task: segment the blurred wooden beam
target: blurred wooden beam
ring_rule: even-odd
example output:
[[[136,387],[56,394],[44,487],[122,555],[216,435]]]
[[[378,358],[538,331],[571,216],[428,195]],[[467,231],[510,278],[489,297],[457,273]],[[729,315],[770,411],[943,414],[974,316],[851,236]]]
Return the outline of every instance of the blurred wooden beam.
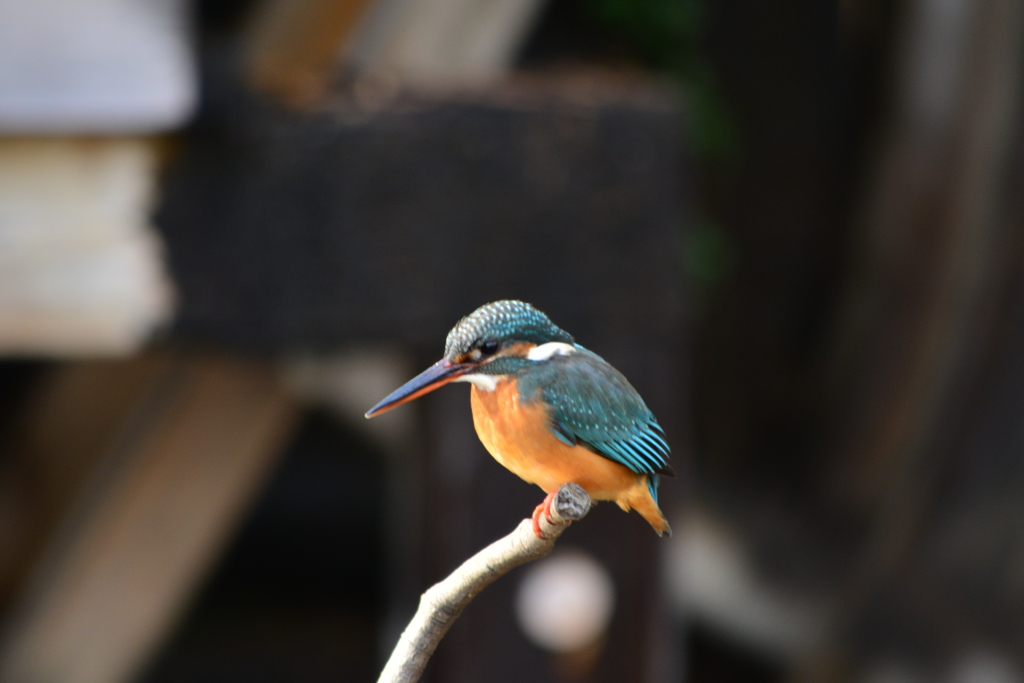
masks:
[[[371,74],[364,89],[392,88],[396,77],[434,84],[449,84],[493,79],[507,73],[512,67],[546,0],[342,0],[263,0],[247,32],[245,55],[246,80],[250,86],[302,108],[322,102],[330,93],[331,81],[344,61],[357,72]]]
[[[331,79],[346,44],[371,0],[264,0],[259,6],[247,33],[246,57],[247,81],[256,90],[274,95],[295,106],[304,106],[316,103],[327,94]]]
[[[833,513],[865,525],[863,541],[836,590],[831,627],[822,634],[820,645],[797,668],[799,681],[837,680],[840,671],[857,663],[863,639],[856,635],[879,603],[905,621],[928,622],[916,635],[934,642],[938,619],[921,619],[920,607],[889,604],[894,595],[904,600],[907,591],[897,589],[908,568],[917,566],[909,585],[926,587],[933,604],[945,601],[930,582],[944,571],[922,549],[936,534],[932,525],[951,511],[936,512],[944,479],[965,474],[951,466],[968,433],[973,411],[995,357],[1007,293],[1019,275],[1020,101],[1024,47],[1024,8],[1014,0],[954,1],[918,0],[909,4],[898,43],[897,86],[865,200],[853,269],[829,351],[826,382],[841,408],[828,471],[819,486]],[[968,629],[962,619],[942,622],[942,629]]]
[[[172,365],[168,354],[148,354],[130,361],[91,361],[60,364],[48,370],[32,390],[20,417],[4,437],[2,449],[5,456],[0,463],[0,523],[0,602],[0,612],[8,605],[15,591],[57,524],[128,420],[167,377]]]
[[[78,502],[66,517],[6,625],[0,647],[0,682],[25,683],[73,680],[79,683],[116,683],[130,680],[172,626],[261,484],[295,424],[296,409],[271,372],[263,364],[210,355],[186,355],[173,359],[171,371],[122,429]]]
[[[901,42],[900,86],[867,195],[857,258],[833,341],[830,370],[834,396],[845,396],[847,412],[837,438],[836,459],[824,488],[856,514],[874,516],[874,530],[863,568],[877,579],[897,566],[937,479],[945,447],[965,409],[960,391],[969,385],[989,344],[997,303],[1017,264],[1007,261],[1019,226],[1006,224],[1007,178],[1011,178],[1015,138],[1020,134],[1019,99],[1024,51],[1024,10],[1013,0],[941,3],[923,0],[913,3]]]
[[[545,0],[378,0],[354,48],[353,58],[359,67],[371,71],[384,70],[430,82],[475,81],[492,79],[506,73],[513,66],[521,48],[545,4]]]

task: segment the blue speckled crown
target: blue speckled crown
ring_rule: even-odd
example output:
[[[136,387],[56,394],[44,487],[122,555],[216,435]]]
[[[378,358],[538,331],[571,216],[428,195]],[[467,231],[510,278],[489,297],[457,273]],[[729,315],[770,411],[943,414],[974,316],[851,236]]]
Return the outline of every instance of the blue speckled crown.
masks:
[[[573,337],[553,324],[546,315],[529,304],[518,300],[501,300],[482,306],[458,322],[449,333],[446,340],[445,357],[454,358],[470,351],[476,345],[487,340],[509,340],[529,342],[540,344],[554,341],[568,343],[575,343]]]

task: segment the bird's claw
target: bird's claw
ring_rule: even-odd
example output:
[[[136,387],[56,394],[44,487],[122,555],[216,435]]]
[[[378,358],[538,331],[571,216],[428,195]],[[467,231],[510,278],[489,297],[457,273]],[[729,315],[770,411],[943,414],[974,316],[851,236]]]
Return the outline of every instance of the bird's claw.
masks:
[[[552,524],[551,513],[551,505],[557,492],[557,490],[550,493],[545,497],[544,501],[535,508],[532,516],[533,530],[536,536],[542,540],[548,540],[541,530],[540,525],[540,515],[544,514],[548,522]]]

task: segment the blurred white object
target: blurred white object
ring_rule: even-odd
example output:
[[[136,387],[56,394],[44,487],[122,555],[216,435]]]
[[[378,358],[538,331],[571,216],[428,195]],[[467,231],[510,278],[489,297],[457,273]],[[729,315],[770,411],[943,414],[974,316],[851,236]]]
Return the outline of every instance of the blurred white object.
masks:
[[[131,134],[161,131],[181,125],[194,109],[197,98],[197,76],[188,33],[185,0],[3,0],[0,4],[0,133],[61,134]]]
[[[159,239],[148,223],[157,167],[154,143],[141,140],[24,140],[0,140],[0,354],[61,355],[125,354],[136,350],[157,326],[170,320],[173,294],[163,268]]]
[[[714,520],[699,512],[691,512],[681,524],[672,523],[678,530],[671,540],[667,558],[668,587],[677,606],[684,615],[697,618],[762,651],[785,656],[793,656],[810,650],[825,627],[824,607],[801,596],[784,593],[763,581],[751,564],[739,539]]]
[[[1024,678],[1016,662],[997,650],[985,648],[978,648],[962,655],[953,665],[947,677],[948,683],[1024,683]]]
[[[533,643],[546,650],[558,653],[576,652],[596,642],[607,629],[613,612],[615,600],[614,584],[607,570],[591,556],[578,550],[560,552],[531,566],[519,587],[516,602],[516,615],[521,628]]]
[[[430,81],[451,81],[484,80],[500,76],[513,66],[524,41],[545,4],[544,0],[380,0],[373,5],[351,52],[351,56],[356,65],[370,72],[383,71]]]
[[[414,411],[392,410],[370,421],[364,418],[366,410],[407,380],[412,371],[412,365],[405,356],[396,350],[375,348],[358,348],[326,356],[303,355],[285,359],[281,366],[283,383],[295,395],[307,402],[326,406],[356,429],[384,448],[385,453],[408,453],[414,434]]]

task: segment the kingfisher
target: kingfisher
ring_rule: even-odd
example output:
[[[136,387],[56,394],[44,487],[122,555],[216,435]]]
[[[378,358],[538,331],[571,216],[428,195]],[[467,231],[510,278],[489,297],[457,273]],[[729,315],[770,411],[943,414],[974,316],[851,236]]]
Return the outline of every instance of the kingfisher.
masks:
[[[550,506],[559,487],[571,481],[583,487],[593,500],[613,501],[626,512],[634,508],[660,535],[672,532],[657,502],[660,476],[675,476],[668,462],[670,450],[661,425],[625,377],[601,357],[576,343],[573,338],[532,305],[518,300],[503,300],[486,304],[459,321],[448,334],[443,358],[382,400],[365,414],[369,419],[454,381],[471,383],[471,407],[476,433],[487,450],[499,463],[530,484],[535,484],[549,494],[533,513],[533,531],[543,539],[539,524],[540,514],[550,515]]]

